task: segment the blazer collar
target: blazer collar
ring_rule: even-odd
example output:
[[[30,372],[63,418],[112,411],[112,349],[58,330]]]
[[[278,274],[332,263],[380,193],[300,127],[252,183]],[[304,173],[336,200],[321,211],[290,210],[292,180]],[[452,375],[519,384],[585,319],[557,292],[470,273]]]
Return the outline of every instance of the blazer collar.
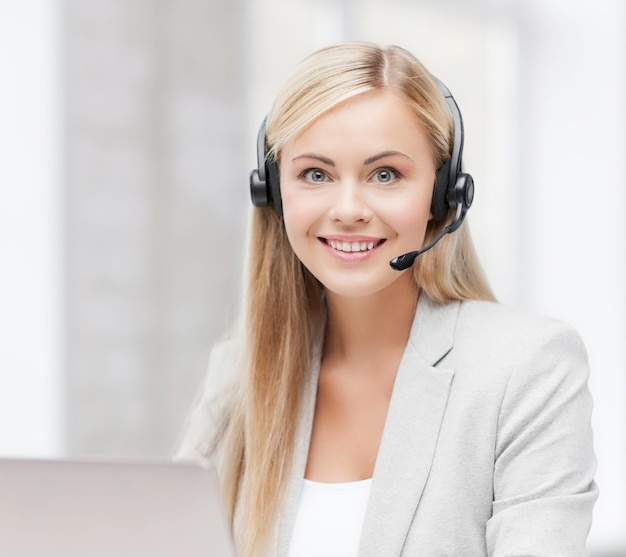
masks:
[[[437,304],[421,292],[408,342],[397,373],[374,472],[359,551],[359,556],[399,555],[429,474],[454,372],[436,365],[451,351],[460,302]],[[313,354],[311,380],[303,396],[298,435],[296,442],[292,472],[286,489],[282,519],[277,532],[276,554],[283,557],[288,554],[290,536],[293,528],[306,466],[314,413],[321,358],[321,337]]]
[[[436,303],[422,292],[419,299],[410,337],[410,341],[428,364],[434,366],[446,356],[453,347],[454,337],[460,304],[459,300],[446,303]]]

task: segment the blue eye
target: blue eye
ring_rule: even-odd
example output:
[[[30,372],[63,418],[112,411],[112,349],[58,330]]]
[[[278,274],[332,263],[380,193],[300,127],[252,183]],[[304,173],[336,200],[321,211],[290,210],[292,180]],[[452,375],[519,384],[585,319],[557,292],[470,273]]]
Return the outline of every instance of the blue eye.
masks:
[[[316,168],[310,169],[304,171],[301,175],[304,179],[310,182],[315,183],[319,183],[326,182],[328,178],[327,174],[323,170]]]
[[[389,168],[380,168],[374,172],[372,177],[375,182],[386,184],[386,183],[390,183],[394,181],[399,177],[399,173],[393,169]]]

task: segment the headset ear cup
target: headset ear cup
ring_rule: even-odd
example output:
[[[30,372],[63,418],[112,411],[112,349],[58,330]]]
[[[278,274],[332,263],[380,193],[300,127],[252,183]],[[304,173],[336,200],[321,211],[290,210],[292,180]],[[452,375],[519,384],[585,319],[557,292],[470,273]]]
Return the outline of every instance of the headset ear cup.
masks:
[[[270,205],[271,196],[266,159],[266,117],[262,122],[257,135],[257,168],[251,171],[249,180],[251,199],[254,206],[259,207],[264,207]]]
[[[431,205],[431,213],[434,220],[439,221],[444,220],[448,214],[449,208],[447,200],[448,185],[450,172],[451,159],[446,159],[437,171],[433,192],[433,195]]]
[[[260,175],[259,170],[257,169],[251,171],[250,176],[250,189],[251,199],[254,206],[258,207],[269,206],[268,190],[266,182]]]
[[[457,182],[455,186],[456,203],[463,205],[464,209],[465,210],[469,209],[472,204],[474,196],[474,184],[472,176],[462,172],[457,179]]]

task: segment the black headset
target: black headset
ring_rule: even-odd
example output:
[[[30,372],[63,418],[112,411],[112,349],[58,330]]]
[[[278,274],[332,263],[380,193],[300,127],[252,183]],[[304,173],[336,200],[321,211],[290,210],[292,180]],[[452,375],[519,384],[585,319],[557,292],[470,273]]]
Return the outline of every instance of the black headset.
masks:
[[[439,79],[434,78],[445,99],[453,119],[453,145],[451,157],[445,160],[437,171],[431,206],[431,212],[434,220],[439,221],[445,220],[450,211],[455,213],[454,219],[445,229],[445,233],[451,233],[461,225],[472,203],[474,195],[474,184],[472,176],[462,172],[462,160],[464,137],[464,129],[462,116],[457,104],[447,87]],[[282,201],[280,190],[278,163],[274,157],[268,157],[266,137],[266,119],[264,119],[259,130],[257,138],[257,157],[258,167],[250,172],[250,191],[253,205],[259,207],[272,206],[278,215],[282,216]]]
[[[252,170],[250,174],[250,187],[251,199],[254,206],[259,207],[264,207],[272,205],[279,216],[282,216],[282,199],[280,191],[278,164],[274,156],[269,157],[267,152],[266,129],[267,116],[263,121],[258,132],[257,139],[257,169]]]

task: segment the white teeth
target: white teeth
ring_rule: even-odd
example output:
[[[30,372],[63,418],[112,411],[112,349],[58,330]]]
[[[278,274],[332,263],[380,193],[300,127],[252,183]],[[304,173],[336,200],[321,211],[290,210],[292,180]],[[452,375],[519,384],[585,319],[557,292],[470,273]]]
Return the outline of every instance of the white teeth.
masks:
[[[334,249],[345,252],[352,252],[367,251],[373,249],[375,242],[350,242],[344,241],[328,240],[327,243]]]

